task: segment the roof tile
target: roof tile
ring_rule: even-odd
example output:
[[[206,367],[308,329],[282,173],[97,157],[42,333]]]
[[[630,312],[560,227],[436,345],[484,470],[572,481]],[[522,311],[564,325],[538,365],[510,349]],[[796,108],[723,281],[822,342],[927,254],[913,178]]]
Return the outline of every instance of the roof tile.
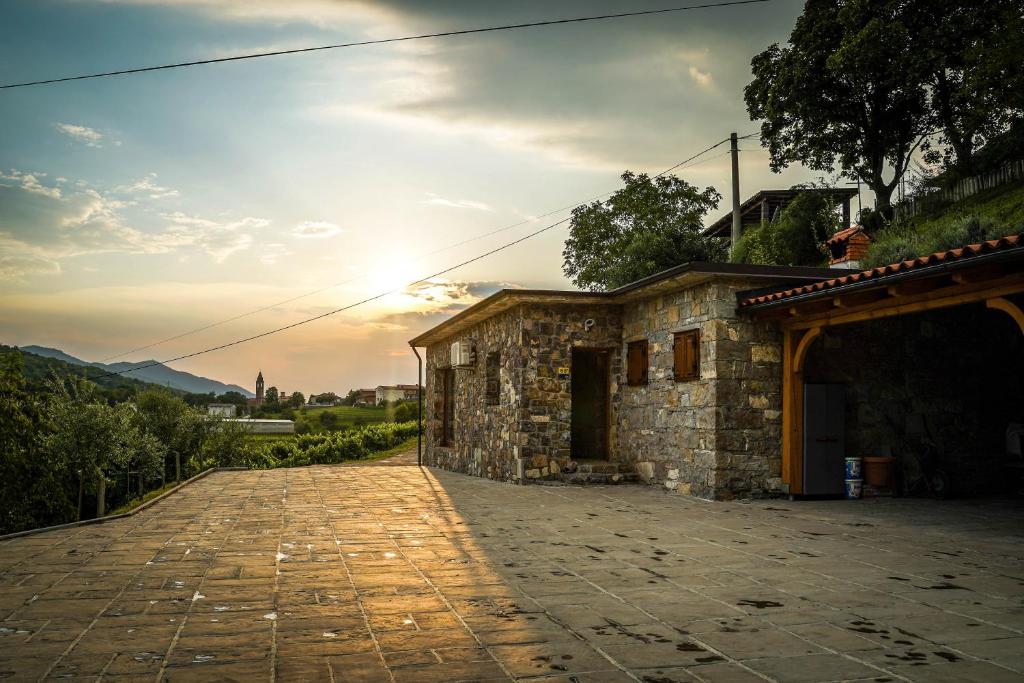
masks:
[[[992,252],[1024,247],[1024,234],[1017,234],[994,240],[968,245],[955,249],[937,252],[924,256],[854,273],[849,275],[821,281],[799,287],[776,291],[747,298],[740,301],[740,308],[780,301],[800,295],[822,291],[853,283],[908,271],[943,262],[953,261],[978,256]]]

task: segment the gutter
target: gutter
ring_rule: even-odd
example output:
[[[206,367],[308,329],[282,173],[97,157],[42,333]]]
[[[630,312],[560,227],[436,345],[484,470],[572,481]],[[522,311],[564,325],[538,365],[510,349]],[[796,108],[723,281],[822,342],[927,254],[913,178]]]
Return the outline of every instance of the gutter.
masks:
[[[422,359],[415,345],[410,342],[410,346],[417,359],[418,367],[418,378],[417,383],[418,389],[417,430],[417,465],[422,467],[422,445],[423,423],[422,417],[423,413],[423,397],[424,387],[423,380]]]

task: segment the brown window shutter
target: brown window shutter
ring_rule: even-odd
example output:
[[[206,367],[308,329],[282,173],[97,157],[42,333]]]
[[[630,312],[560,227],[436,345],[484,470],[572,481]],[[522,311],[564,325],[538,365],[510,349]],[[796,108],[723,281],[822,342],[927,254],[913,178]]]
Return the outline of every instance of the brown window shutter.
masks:
[[[627,384],[631,386],[639,386],[647,383],[648,379],[647,371],[648,365],[648,349],[646,340],[640,340],[629,342],[627,346]]]
[[[674,334],[674,374],[676,380],[681,381],[699,379],[699,330],[690,330]]]

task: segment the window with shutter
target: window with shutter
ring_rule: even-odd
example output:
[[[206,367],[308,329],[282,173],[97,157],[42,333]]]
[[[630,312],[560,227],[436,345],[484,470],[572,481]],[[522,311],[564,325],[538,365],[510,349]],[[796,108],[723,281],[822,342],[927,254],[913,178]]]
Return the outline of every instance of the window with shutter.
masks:
[[[646,384],[648,380],[648,344],[647,340],[638,340],[627,343],[627,384],[630,386],[637,386]]]
[[[452,446],[454,441],[454,417],[455,395],[455,371],[449,368],[440,371],[440,378],[442,399],[441,406],[441,428],[439,436],[439,445],[445,447]]]
[[[488,405],[496,405],[500,404],[500,370],[501,364],[499,352],[492,352],[487,354],[485,362],[485,403]]]
[[[700,378],[699,345],[699,330],[688,330],[674,334],[674,376],[677,381],[688,381]]]

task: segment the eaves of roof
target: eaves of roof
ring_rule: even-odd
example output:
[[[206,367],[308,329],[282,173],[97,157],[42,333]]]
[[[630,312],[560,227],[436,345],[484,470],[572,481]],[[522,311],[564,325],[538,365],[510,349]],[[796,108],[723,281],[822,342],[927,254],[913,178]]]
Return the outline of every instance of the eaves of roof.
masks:
[[[741,311],[753,312],[834,295],[851,291],[884,286],[901,281],[926,277],[938,272],[956,270],[996,261],[1024,261],[1024,234],[1018,234],[932,254],[850,274],[845,276],[827,279],[788,289],[773,289],[742,292],[738,293],[738,306]]]
[[[680,289],[688,288],[714,278],[761,279],[773,282],[805,282],[826,279],[834,274],[834,270],[820,268],[691,262],[661,272],[610,291],[596,291],[503,289],[417,336],[408,343],[412,346],[421,347],[434,344],[480,322],[520,304],[575,305],[592,305],[596,304],[617,305]]]

